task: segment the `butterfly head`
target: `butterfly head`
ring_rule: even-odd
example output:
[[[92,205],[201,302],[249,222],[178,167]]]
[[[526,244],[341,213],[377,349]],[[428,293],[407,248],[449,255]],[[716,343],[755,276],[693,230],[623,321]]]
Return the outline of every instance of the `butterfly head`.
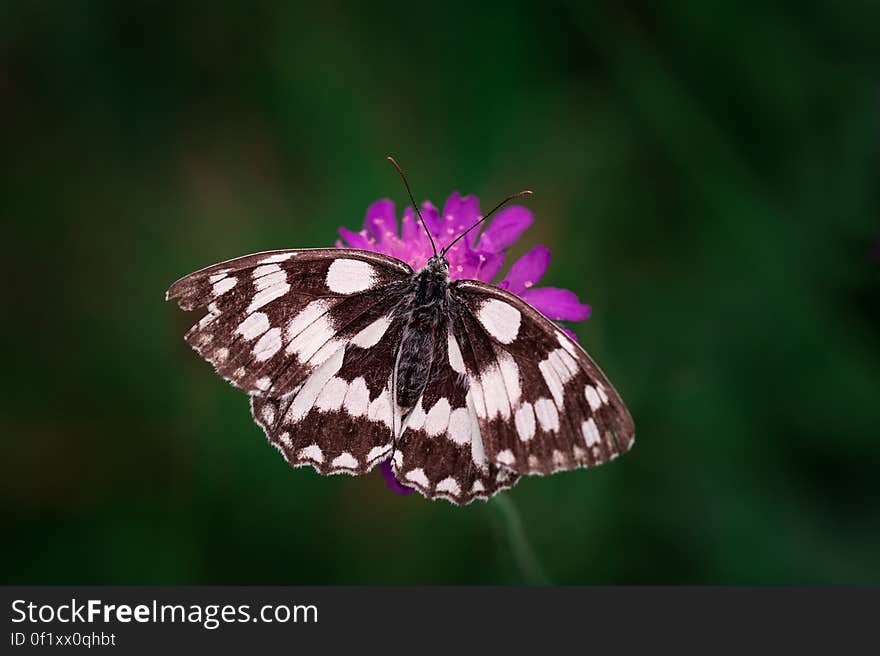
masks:
[[[428,262],[427,269],[440,271],[439,267],[443,267],[442,274],[448,274],[449,265],[445,258],[445,254],[460,240],[485,221],[508,202],[524,195],[530,195],[534,192],[527,190],[520,191],[507,197],[486,214],[468,228],[459,234],[438,253],[435,241],[421,214],[419,207],[414,198],[407,179],[401,167],[393,157],[389,156],[387,158],[399,173],[404,183],[413,206],[421,224],[430,242],[434,255]]]
[[[427,261],[426,268],[427,270],[439,276],[448,277],[449,263],[443,255],[434,255]]]

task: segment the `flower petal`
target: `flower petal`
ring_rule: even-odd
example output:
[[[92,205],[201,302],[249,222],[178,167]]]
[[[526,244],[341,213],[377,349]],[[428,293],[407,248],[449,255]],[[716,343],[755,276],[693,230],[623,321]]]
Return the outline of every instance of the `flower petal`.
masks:
[[[401,239],[404,243],[416,247],[427,247],[430,251],[430,244],[425,231],[412,207],[408,205],[403,214],[401,230]],[[420,209],[422,217],[427,227],[436,241],[441,231],[441,223],[437,209],[434,205],[427,201],[422,204]]]
[[[401,495],[408,495],[412,494],[414,490],[412,488],[402,485],[396,478],[393,472],[390,460],[385,460],[380,465],[381,473],[388,487],[394,492]]]
[[[527,289],[521,296],[529,303],[544,315],[553,320],[560,320],[581,321],[589,317],[591,310],[589,305],[581,304],[574,293],[569,290],[551,287]]]
[[[513,264],[501,284],[507,289],[513,293],[520,295],[526,290],[538,283],[549,265],[550,257],[550,251],[546,246],[537,245],[517,260]]]
[[[397,227],[394,202],[388,199],[382,199],[375,202],[369,206],[366,213],[365,226],[372,234],[375,239],[377,244],[381,244],[393,237],[397,237]]]
[[[436,242],[439,238],[442,231],[442,221],[440,217],[438,209],[430,201],[425,201],[421,207],[421,213],[424,220]],[[420,228],[424,237],[424,229]],[[440,244],[438,243],[436,248],[440,249]]]
[[[413,209],[411,206],[407,206],[403,213],[401,224],[401,238],[403,242],[415,245],[419,242],[419,235],[424,235],[424,232],[420,225]]]
[[[479,249],[494,252],[499,252],[507,248],[517,241],[522,234],[533,222],[533,213],[523,206],[515,205],[501,210],[492,221],[480,237],[478,244]]]
[[[373,250],[372,246],[369,242],[365,234],[351,231],[344,227],[339,228],[339,233],[352,248],[357,248],[362,249]]]
[[[470,195],[462,197],[457,191],[449,195],[442,212],[442,218],[446,232],[443,238],[443,245],[445,246],[479,220],[480,216],[479,201],[476,196]],[[474,245],[478,231],[476,230],[463,240],[470,245]]]
[[[477,280],[490,283],[497,274],[503,265],[504,259],[504,253],[484,253],[468,250],[463,246],[462,250],[457,250],[457,246],[446,255],[450,265],[449,273],[452,280],[464,279]]]

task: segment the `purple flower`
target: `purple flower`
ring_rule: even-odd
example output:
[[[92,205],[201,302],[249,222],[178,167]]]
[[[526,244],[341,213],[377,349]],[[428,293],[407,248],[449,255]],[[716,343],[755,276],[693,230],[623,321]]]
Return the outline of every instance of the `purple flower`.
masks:
[[[491,283],[496,279],[504,263],[505,251],[516,242],[533,221],[532,212],[523,206],[513,205],[500,210],[482,232],[475,230],[459,241],[446,254],[451,279],[473,279]],[[339,231],[344,241],[337,241],[336,246],[364,249],[389,255],[406,262],[416,270],[422,268],[433,253],[430,242],[412,207],[405,208],[399,230],[394,202],[383,198],[369,206],[362,231],[354,232],[343,227]],[[549,265],[551,251],[545,246],[537,245],[513,263],[506,275],[497,285],[521,297],[551,320],[583,321],[590,316],[591,307],[581,303],[572,291],[553,287],[536,287]],[[478,199],[474,196],[462,196],[456,191],[447,200],[441,213],[428,200],[421,205],[421,213],[439,251],[481,218]],[[380,467],[391,490],[408,495],[413,490],[400,484],[392,473],[390,462],[386,461]],[[564,328],[566,334],[576,340],[575,334]]]
[[[380,470],[382,475],[385,480],[387,486],[396,493],[402,495],[409,495],[414,492],[413,488],[407,487],[399,482],[394,475],[391,464],[391,459],[383,461],[380,465]]]

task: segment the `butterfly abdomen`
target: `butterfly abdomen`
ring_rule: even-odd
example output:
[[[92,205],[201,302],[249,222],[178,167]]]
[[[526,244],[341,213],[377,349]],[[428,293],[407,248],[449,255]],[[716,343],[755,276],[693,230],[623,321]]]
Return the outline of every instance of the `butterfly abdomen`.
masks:
[[[444,271],[436,271],[431,266],[413,275],[411,293],[406,295],[407,300],[400,311],[404,319],[404,327],[397,360],[396,385],[396,394],[397,404],[403,414],[410,410],[418,401],[424,390],[430,376],[432,359],[438,339],[438,335],[446,336],[446,318],[448,279]]]

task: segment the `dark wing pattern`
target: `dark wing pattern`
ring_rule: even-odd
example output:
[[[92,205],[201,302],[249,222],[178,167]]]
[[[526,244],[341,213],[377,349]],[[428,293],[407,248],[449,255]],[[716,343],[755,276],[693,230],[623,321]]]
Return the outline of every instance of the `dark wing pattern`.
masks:
[[[267,252],[241,257],[205,268],[176,281],[166,293],[166,299],[179,298],[179,306],[186,310],[207,308],[208,313],[186,333],[186,339],[198,353],[212,364],[220,375],[237,387],[251,394],[264,394],[276,397],[286,396],[350,341],[363,346],[379,339],[388,327],[387,313],[413,271],[404,262],[372,252],[350,249],[305,249]]]
[[[553,323],[517,296],[491,285],[468,280],[451,284],[453,333],[460,348],[461,361],[470,383],[470,395],[478,417],[484,451],[489,462],[507,467],[520,474],[546,474],[561,470],[594,466],[608,461],[629,450],[634,443],[634,423],[620,397],[586,352]]]
[[[374,340],[351,341],[340,348],[317,368],[302,386],[280,399],[258,394],[251,397],[251,406],[254,419],[264,430],[269,440],[292,466],[312,465],[320,474],[362,474],[391,456],[393,445],[393,422],[399,425],[401,419],[393,414],[390,381],[403,320],[391,316],[392,304],[385,298],[372,312],[387,318],[387,327],[381,334],[373,332]]]
[[[415,488],[427,498],[444,498],[457,504],[466,504],[475,499],[485,499],[515,484],[520,476],[508,468],[489,462],[485,456],[477,415],[468,395],[468,380],[463,374],[463,368],[455,369],[457,361],[449,358],[448,351],[458,349],[450,333],[448,339],[437,339],[428,382],[420,400],[403,421],[403,431],[396,443],[392,463],[396,478],[404,484]]]

